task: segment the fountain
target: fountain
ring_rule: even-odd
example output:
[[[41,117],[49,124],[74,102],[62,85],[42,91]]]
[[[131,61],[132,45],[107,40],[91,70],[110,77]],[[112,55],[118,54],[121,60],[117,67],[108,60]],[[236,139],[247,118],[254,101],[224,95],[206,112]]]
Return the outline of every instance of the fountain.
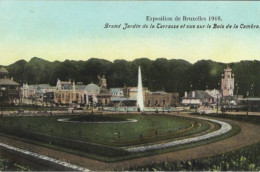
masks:
[[[137,112],[135,111],[144,112],[156,112],[154,111],[161,112],[167,111],[170,112],[175,112],[179,111],[178,109],[171,107],[167,108],[163,107],[144,107],[143,87],[142,84],[141,68],[139,65],[138,72],[138,77],[137,94],[137,107],[133,106],[131,107],[121,107],[120,105],[112,107],[106,107],[101,110],[105,111],[126,112]],[[128,100],[128,98],[125,99]]]
[[[142,80],[141,73],[141,69],[139,65],[138,74],[138,86],[137,90],[138,88],[137,99],[137,107],[139,107],[141,112],[143,112],[144,108],[143,93]]]

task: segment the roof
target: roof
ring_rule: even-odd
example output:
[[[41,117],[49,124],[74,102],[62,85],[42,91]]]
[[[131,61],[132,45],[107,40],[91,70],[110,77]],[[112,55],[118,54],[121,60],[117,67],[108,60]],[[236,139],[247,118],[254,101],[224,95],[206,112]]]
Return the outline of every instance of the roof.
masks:
[[[138,90],[138,88],[137,87],[134,87],[130,88],[130,91],[135,92],[139,91]]]
[[[193,91],[187,94],[187,97],[183,96],[185,97],[182,97],[182,99],[189,98],[203,99],[208,98],[214,98],[207,93],[207,92],[199,90],[197,90],[193,92],[195,92],[195,97],[192,97],[192,93]]]
[[[68,83],[63,84],[65,83],[61,83],[61,89],[66,90],[72,90],[72,88],[73,88],[71,83],[66,84]]]
[[[0,85],[8,85],[17,86],[20,85],[16,82],[10,79],[5,78],[1,78],[3,79],[0,79]]]
[[[7,73],[5,74],[9,73],[6,68],[2,67],[0,69],[0,73]]]
[[[35,92],[35,94],[43,94],[43,90],[42,92],[41,88],[38,88]]]
[[[111,92],[114,93],[122,91],[122,89],[120,88],[110,88]]]
[[[79,84],[81,85],[75,85],[76,90],[85,90],[86,85],[85,85]]]
[[[92,84],[88,84],[85,88],[85,89],[87,92],[98,93],[100,92],[100,89],[98,85],[91,83]]]
[[[29,88],[32,89],[39,89],[37,88],[44,89],[55,89],[55,87],[53,86],[48,85],[50,84],[40,84],[36,85],[29,85]]]
[[[248,98],[249,99],[245,98],[240,101],[248,101],[246,100],[251,101],[260,101],[260,97],[250,97]]]
[[[154,91],[156,92],[152,92],[152,94],[169,94],[163,91]]]
[[[133,98],[129,97],[130,98],[124,97],[111,97],[111,101],[136,101],[136,98]]]

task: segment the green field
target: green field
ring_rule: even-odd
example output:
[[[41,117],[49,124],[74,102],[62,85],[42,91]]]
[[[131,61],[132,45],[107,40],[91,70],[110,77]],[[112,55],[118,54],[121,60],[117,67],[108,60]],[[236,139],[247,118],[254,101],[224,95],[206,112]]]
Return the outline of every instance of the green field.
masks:
[[[126,151],[124,148],[130,146],[144,144],[152,144],[156,142],[165,142],[171,140],[176,140],[197,135],[203,134],[217,130],[220,126],[207,121],[177,116],[167,115],[161,115],[119,114],[110,114],[108,115],[87,115],[41,116],[1,117],[0,120],[0,131],[3,135],[40,145],[89,157],[105,161],[115,161],[132,158],[167,152],[167,151],[178,150],[175,148],[168,148],[164,150],[157,150],[150,152],[132,154]],[[72,122],[62,122],[57,120],[60,119],[66,119]],[[138,121],[135,122],[127,122],[129,119]],[[179,147],[181,149],[188,146],[184,145]],[[202,144],[205,144],[209,141],[203,141]],[[107,123],[96,123],[98,122],[109,122]]]
[[[31,117],[11,117],[1,118],[0,121],[1,128],[21,132],[40,134],[44,134],[78,140],[105,145],[114,146],[125,146],[150,142],[159,141],[162,139],[176,138],[204,131],[209,127],[207,123],[200,121],[201,127],[198,126],[198,120],[194,120],[186,118],[169,116],[151,115],[106,115],[106,118],[110,118],[115,121],[118,119],[126,120],[127,119],[134,119],[138,122],[116,123],[94,123],[72,122],[59,122],[58,119],[67,118],[73,118],[77,117],[91,118],[93,115],[84,115],[80,116],[59,116],[47,117],[43,116]]]

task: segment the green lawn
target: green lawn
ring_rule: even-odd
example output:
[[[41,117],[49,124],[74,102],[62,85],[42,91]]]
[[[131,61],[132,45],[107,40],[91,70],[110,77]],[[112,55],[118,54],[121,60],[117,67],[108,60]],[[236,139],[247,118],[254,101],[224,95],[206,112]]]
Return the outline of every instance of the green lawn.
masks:
[[[59,116],[47,117],[43,116],[31,117],[8,117],[0,118],[0,122],[1,128],[15,130],[22,132],[44,134],[55,136],[57,136],[84,141],[88,142],[113,146],[124,146],[149,142],[158,141],[162,139],[176,138],[194,133],[195,132],[200,132],[208,129],[208,124],[202,121],[199,121],[202,125],[202,128],[197,125],[199,120],[194,121],[192,119],[162,115],[126,115],[107,115],[105,116],[121,118],[122,120],[129,119],[136,119],[138,122],[118,123],[102,123],[62,122],[56,121],[61,118],[71,118],[76,116]],[[85,119],[91,117],[91,115],[84,115]],[[180,132],[183,130],[190,127],[191,128],[184,132]],[[192,122],[196,125],[192,127]]]
[[[0,133],[2,133],[6,136],[21,140],[35,144],[85,156],[92,158],[110,162],[115,161],[151,155],[186,148],[186,145],[156,151],[132,154],[123,149],[123,147],[141,144],[151,144],[154,142],[166,142],[166,140],[176,140],[196,134],[199,134],[219,129],[219,125],[215,124],[213,129],[210,129],[210,122],[201,120],[177,116],[163,115],[159,115],[121,114],[112,114],[104,116],[100,115],[94,117],[101,118],[101,121],[105,120],[118,122],[119,121],[125,121],[128,119],[134,119],[138,122],[118,123],[99,123],[67,122],[61,122],[57,120],[67,118],[74,120],[78,119],[86,121],[97,121],[90,115],[42,116],[0,117]],[[202,141],[201,144],[207,143],[210,141]],[[189,146],[200,144],[200,143],[194,143]]]

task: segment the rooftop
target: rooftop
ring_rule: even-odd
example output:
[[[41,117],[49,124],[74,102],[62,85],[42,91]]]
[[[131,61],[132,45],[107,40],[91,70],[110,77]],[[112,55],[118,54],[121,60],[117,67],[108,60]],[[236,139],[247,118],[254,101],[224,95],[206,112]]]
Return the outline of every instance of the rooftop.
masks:
[[[184,97],[181,98],[193,98],[199,99],[210,98],[214,98],[207,93],[207,92],[201,90],[197,90],[195,91],[189,92],[187,95],[187,97],[184,96]],[[193,97],[192,96],[192,92],[195,92],[195,96]]]
[[[9,73],[6,68],[2,67],[0,69],[0,73],[7,73],[5,74]]]
[[[6,85],[17,86],[20,85],[16,82],[10,79],[5,78],[1,78],[3,79],[0,79],[0,85]]]

